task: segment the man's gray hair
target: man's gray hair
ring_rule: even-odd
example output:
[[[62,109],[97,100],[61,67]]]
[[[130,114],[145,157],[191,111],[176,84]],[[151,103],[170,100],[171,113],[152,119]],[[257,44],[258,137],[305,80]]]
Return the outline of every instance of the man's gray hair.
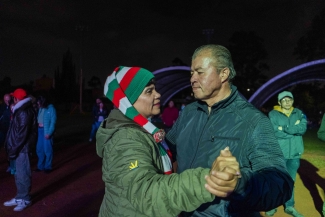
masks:
[[[236,72],[234,68],[233,63],[230,52],[228,49],[223,46],[219,45],[209,44],[208,45],[204,45],[197,48],[194,52],[192,56],[192,62],[202,51],[207,51],[211,52],[211,58],[212,58],[218,73],[224,68],[228,67],[230,71],[229,78],[228,77],[230,83],[231,82],[235,76]]]

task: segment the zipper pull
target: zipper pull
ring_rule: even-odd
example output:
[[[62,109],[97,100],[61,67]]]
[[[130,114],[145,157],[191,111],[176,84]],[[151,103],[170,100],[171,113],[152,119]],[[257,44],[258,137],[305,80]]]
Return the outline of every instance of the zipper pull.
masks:
[[[211,136],[211,141],[214,142],[214,136]]]

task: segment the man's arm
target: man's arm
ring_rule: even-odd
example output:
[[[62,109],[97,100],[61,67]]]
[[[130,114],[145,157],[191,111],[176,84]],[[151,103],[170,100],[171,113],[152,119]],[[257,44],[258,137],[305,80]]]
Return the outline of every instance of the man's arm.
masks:
[[[245,145],[247,156],[243,156],[244,158],[248,158],[250,166],[244,168],[241,164],[240,172],[241,178],[233,176],[233,180],[237,179],[237,183],[235,188],[228,196],[230,203],[229,209],[236,212],[246,211],[257,211],[270,210],[286,202],[291,197],[293,186],[293,181],[286,169],[284,158],[278,143],[272,131],[272,126],[267,118],[262,118],[259,122],[250,136],[251,138]]]
[[[291,135],[283,131],[283,126],[278,122],[278,118],[279,118],[277,113],[276,112],[278,111],[271,111],[268,116],[269,116],[269,118],[273,127],[273,128],[276,138],[281,139],[288,139],[293,137],[293,135]]]
[[[307,119],[305,115],[306,114],[301,113],[299,119],[297,119],[294,125],[287,126],[283,126],[283,131],[288,134],[296,136],[301,136],[306,132],[307,128]]]
[[[17,113],[15,117],[16,119],[14,123],[15,124],[12,129],[14,134],[14,140],[11,144],[10,149],[8,149],[8,155],[9,159],[16,159],[19,154],[19,153],[23,147],[27,140],[27,135],[29,131],[29,118],[27,113],[28,112],[22,111],[18,113]]]

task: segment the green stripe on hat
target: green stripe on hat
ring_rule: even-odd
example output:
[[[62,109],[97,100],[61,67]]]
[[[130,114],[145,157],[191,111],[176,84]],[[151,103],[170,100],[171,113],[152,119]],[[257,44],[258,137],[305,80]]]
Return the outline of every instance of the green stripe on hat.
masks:
[[[106,94],[106,97],[112,101],[114,96],[114,91],[119,88],[119,85],[116,79],[112,80],[108,85],[108,90]]]
[[[141,94],[142,92],[145,88],[148,83],[154,76],[151,72],[145,69],[141,68],[134,77],[125,91],[124,91],[130,102],[133,105]]]

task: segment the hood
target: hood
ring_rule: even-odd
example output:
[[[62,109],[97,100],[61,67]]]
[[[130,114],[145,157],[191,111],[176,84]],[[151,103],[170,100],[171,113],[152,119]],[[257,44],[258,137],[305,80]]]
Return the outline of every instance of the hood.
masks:
[[[293,105],[290,109],[290,114],[288,115],[285,114],[282,110],[280,105],[275,105],[273,108],[273,110],[275,110],[284,114],[287,116],[291,116],[290,115],[294,109]]]
[[[33,100],[29,97],[27,98],[26,98],[22,100],[20,100],[15,106],[14,104],[13,111],[14,112],[25,104],[32,101]]]
[[[102,158],[104,149],[108,144],[109,146],[109,140],[112,138],[113,134],[122,128],[128,127],[137,128],[143,131],[143,132],[147,132],[146,130],[132,120],[127,117],[121,112],[117,109],[113,109],[107,119],[104,120],[98,130],[96,136],[96,151],[98,155]]]

